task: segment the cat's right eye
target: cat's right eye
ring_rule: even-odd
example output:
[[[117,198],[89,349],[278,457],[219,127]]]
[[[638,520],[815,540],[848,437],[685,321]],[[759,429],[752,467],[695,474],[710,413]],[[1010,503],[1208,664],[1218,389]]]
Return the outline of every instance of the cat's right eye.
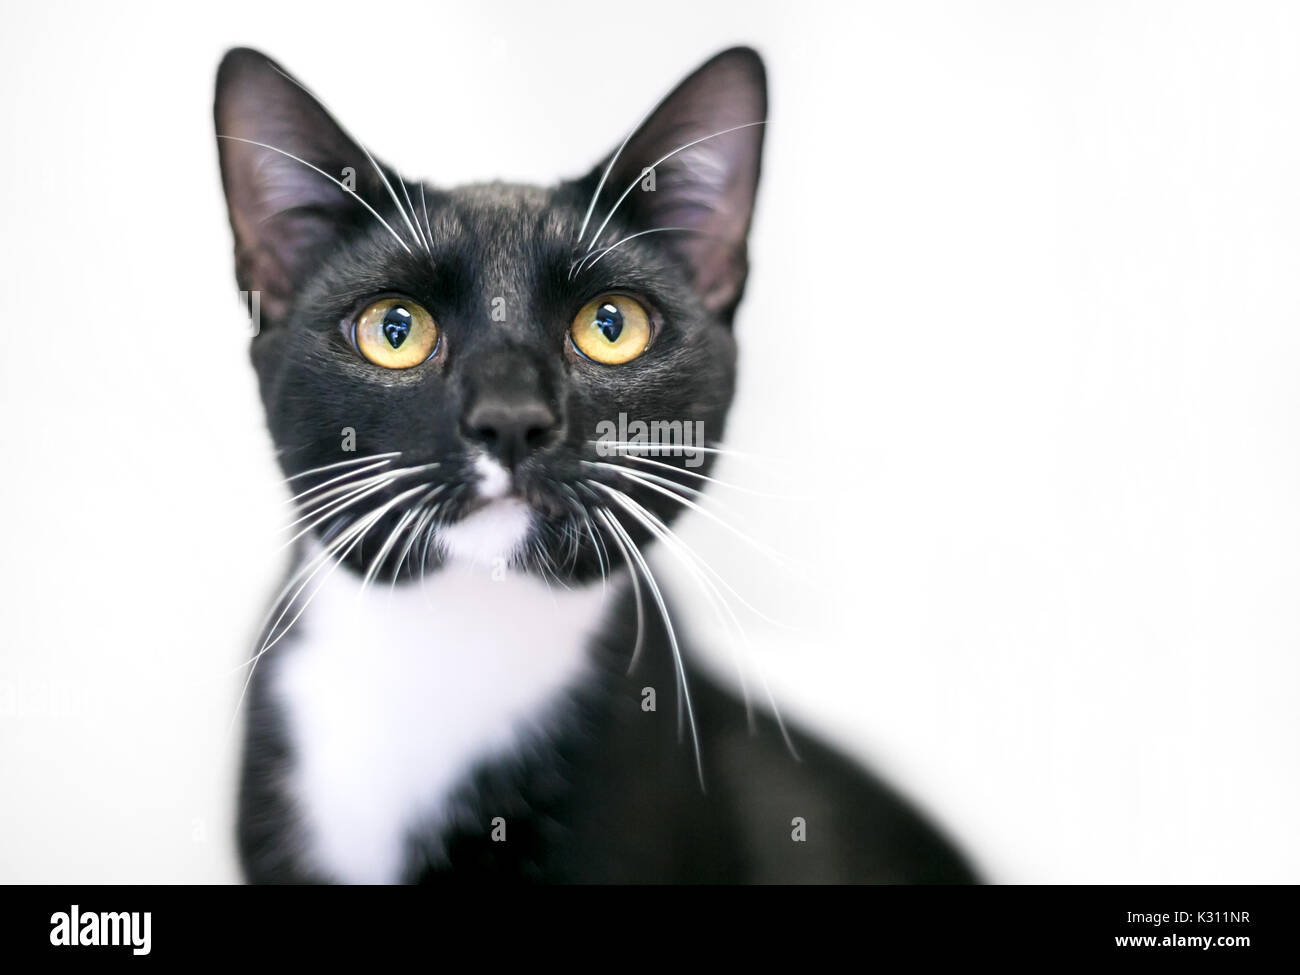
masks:
[[[356,319],[352,336],[355,347],[370,362],[389,369],[407,369],[425,362],[435,352],[438,342],[438,330],[429,312],[418,304],[405,298],[387,297],[374,302],[367,306]]]

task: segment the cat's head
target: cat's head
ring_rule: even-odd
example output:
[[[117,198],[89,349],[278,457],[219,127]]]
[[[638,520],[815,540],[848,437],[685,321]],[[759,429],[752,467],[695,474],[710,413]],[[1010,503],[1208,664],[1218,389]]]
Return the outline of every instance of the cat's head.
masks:
[[[504,559],[534,572],[583,579],[636,555],[629,548],[657,537],[701,485],[733,395],[735,350],[731,324],[747,278],[746,241],[758,179],[766,109],[764,67],[754,51],[737,48],[716,56],[679,85],[621,144],[585,176],[548,188],[490,183],[446,190],[404,179],[350,137],[303,87],[257,51],[228,52],[218,71],[215,112],[221,168],[234,236],[238,284],[256,305],[258,329],[251,348],[271,433],[301,509],[297,530],[319,540],[353,568],[399,579],[449,558]]]

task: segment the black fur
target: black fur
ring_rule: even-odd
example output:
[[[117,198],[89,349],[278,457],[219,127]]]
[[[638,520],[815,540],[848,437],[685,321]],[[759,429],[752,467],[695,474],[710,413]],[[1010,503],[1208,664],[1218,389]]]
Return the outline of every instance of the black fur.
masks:
[[[429,232],[432,254],[418,246],[364,153],[297,84],[256,51],[229,52],[218,74],[216,122],[223,174],[235,236],[239,287],[261,293],[262,322],[251,349],[269,424],[286,476],[340,461],[340,429],[356,430],[355,456],[400,450],[402,464],[441,463],[429,482],[450,487],[441,520],[453,522],[475,508],[467,416],[488,404],[501,411],[537,410],[554,419],[551,435],[515,467],[517,491],[541,514],[522,568],[572,585],[597,579],[616,543],[597,522],[600,545],[575,533],[576,520],[603,500],[583,480],[616,484],[668,524],[680,509],[666,497],[589,466],[597,423],[617,415],[702,420],[710,442],[721,440],[735,380],[734,316],[746,277],[745,238],[759,170],[763,126],[748,126],[706,141],[705,165],[683,152],[658,166],[656,193],[631,193],[600,239],[607,245],[653,226],[688,226],[700,232],[646,234],[611,250],[592,266],[570,273],[588,243],[576,243],[587,206],[606,167],[550,189],[492,184],[442,191],[385,174]],[[767,718],[752,735],[736,697],[691,668],[707,787],[702,790],[689,743],[681,743],[672,707],[648,718],[640,709],[641,687],[676,685],[665,631],[651,613],[638,671],[625,675],[633,638],[630,605],[616,605],[592,654],[601,662],[596,678],[554,704],[548,733],[519,758],[482,767],[457,791],[453,826],[411,836],[407,881],[490,878],[538,881],[751,881],[970,882],[973,875],[959,854],[905,803],[847,759],[798,732],[796,762]],[[717,55],[679,88],[626,145],[599,198],[587,240],[625,186],[669,150],[708,133],[761,120],[767,108],[762,63],[752,51],[736,49]],[[240,848],[247,877],[255,882],[318,881],[294,845],[296,811],[278,773],[295,760],[265,683],[277,664],[272,652],[252,681],[240,808]],[[385,371],[356,354],[347,325],[365,303],[388,292],[420,302],[440,325],[439,351],[423,366]],[[589,361],[567,342],[569,322],[586,301],[609,291],[632,295],[651,311],[655,336],[645,355],[616,369]],[[379,577],[403,585],[439,567],[436,545],[410,560],[390,554]],[[301,163],[241,139],[273,145],[332,175],[355,169],[356,200]],[[347,558],[348,571],[364,572],[376,556],[377,542],[359,545]],[[510,843],[490,843],[487,810],[510,821]],[[808,821],[808,842],[791,841],[792,818]],[[371,205],[406,242],[405,248],[358,201]],[[403,512],[399,507],[373,530],[381,540]],[[626,529],[641,548],[653,540],[637,522]],[[395,497],[409,480],[378,493],[375,502]],[[299,490],[324,480],[326,473],[295,482]]]

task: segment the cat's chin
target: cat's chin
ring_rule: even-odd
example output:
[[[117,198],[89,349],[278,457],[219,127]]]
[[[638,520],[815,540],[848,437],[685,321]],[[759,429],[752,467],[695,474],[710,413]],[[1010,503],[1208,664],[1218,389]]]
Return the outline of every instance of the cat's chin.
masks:
[[[443,526],[439,531],[439,541],[446,560],[465,564],[493,566],[512,563],[520,554],[534,524],[536,513],[530,504],[516,497],[504,497],[490,500],[453,524]]]

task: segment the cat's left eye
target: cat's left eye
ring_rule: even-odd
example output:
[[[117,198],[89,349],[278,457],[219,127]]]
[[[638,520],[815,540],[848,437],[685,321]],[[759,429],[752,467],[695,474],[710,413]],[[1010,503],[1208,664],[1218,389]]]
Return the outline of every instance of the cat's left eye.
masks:
[[[438,329],[428,311],[418,304],[405,298],[387,297],[376,301],[367,306],[356,319],[353,331],[353,342],[359,352],[372,363],[390,369],[406,369],[423,363],[432,355],[438,345]]]
[[[579,312],[571,324],[570,335],[573,344],[584,357],[605,365],[620,365],[639,357],[648,346],[652,333],[649,315],[640,303],[628,296],[619,294],[607,294],[588,302]]]

